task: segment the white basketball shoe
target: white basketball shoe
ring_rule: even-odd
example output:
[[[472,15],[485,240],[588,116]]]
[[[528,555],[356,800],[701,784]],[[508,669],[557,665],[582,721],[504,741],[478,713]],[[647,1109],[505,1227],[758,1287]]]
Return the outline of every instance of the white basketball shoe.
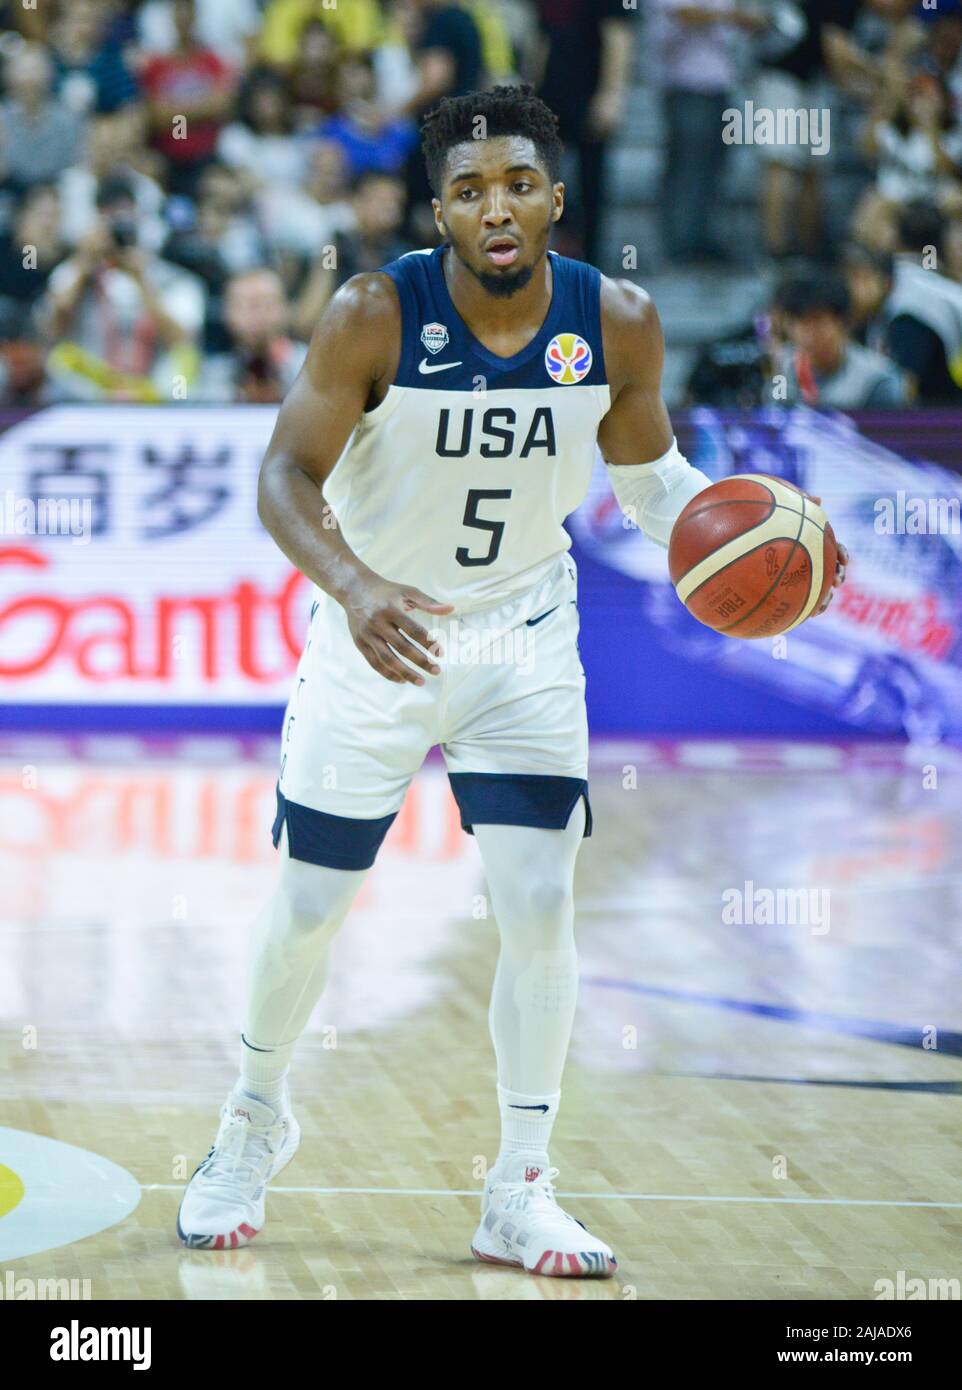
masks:
[[[494,1167],[488,1175],[482,1200],[482,1219],[472,1242],[472,1253],[481,1261],[518,1266],[532,1273],[558,1277],[610,1277],[618,1266],[611,1250],[604,1242],[589,1233],[582,1223],[562,1210],[555,1201],[552,1182],[559,1170],[549,1167],[547,1155],[536,1156],[519,1154]]]
[[[287,1089],[277,1110],[244,1094],[239,1082],[222,1106],[220,1127],[210,1152],[189,1180],[177,1217],[177,1232],[182,1241],[192,1249],[222,1250],[244,1246],[257,1235],[265,1220],[265,1194],[269,1181],[293,1159],[300,1140],[300,1128],[291,1111]]]

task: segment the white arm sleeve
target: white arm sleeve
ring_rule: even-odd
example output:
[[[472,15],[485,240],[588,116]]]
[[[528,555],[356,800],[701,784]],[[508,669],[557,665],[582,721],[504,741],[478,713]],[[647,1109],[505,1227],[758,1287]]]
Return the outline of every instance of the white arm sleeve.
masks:
[[[608,474],[615,494],[622,509],[636,525],[657,543],[667,548],[673,526],[679,514],[693,497],[711,485],[711,480],[700,470],[691,466],[678,449],[674,435],[671,447],[660,459],[636,465],[607,465]]]

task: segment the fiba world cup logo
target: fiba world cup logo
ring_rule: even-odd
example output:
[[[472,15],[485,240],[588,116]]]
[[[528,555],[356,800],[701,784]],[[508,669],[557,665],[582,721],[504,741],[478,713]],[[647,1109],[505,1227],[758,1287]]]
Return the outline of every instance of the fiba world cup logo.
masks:
[[[547,347],[545,354],[545,367],[552,379],[560,384],[574,384],[580,381],[589,373],[592,363],[592,354],[589,344],[579,335],[572,333],[561,333],[552,338]]]

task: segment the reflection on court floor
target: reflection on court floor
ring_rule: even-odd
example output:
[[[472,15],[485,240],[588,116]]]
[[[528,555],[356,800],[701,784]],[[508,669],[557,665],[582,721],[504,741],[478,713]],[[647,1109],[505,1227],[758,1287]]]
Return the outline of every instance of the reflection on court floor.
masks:
[[[89,1278],[93,1297],[234,1298],[874,1298],[881,1279],[960,1279],[962,1047],[962,781],[957,753],[869,744],[599,743],[593,747],[590,788],[596,828],[579,855],[576,898],[583,984],[553,1151],[567,1205],[616,1247],[620,1276],[609,1285],[547,1280],[478,1266],[470,1257],[480,1160],[495,1156],[494,1061],[485,1018],[497,943],[476,842],[462,832],[440,760],[422,768],[335,946],[330,984],[296,1056],[292,1092],[305,1143],[268,1200],[268,1226],[249,1250],[201,1255],[178,1246],[173,1224],[183,1180],[207,1151],[234,1070],[250,921],[271,890],[275,741],[5,738],[0,746],[0,1030],[0,1275]],[[76,1176],[39,1164],[35,1134],[87,1151],[111,1214],[94,1234],[77,1219]],[[14,1216],[19,1230],[41,1196],[45,1215],[29,1245],[11,1243]]]

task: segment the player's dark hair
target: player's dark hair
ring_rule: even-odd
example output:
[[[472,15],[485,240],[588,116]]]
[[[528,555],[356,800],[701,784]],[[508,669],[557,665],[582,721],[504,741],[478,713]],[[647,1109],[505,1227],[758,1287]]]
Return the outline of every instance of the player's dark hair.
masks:
[[[791,317],[798,317],[809,313],[825,311],[835,314],[844,321],[848,320],[850,312],[850,298],[844,280],[836,272],[821,270],[816,273],[795,276],[783,282],[777,287],[774,298],[775,306]]]
[[[442,98],[439,105],[426,114],[421,126],[422,146],[430,185],[435,196],[440,199],[448,151],[454,146],[477,139],[477,119],[484,117],[486,138],[514,135],[530,138],[552,184],[559,181],[563,146],[558,130],[558,118],[544,102],[536,96],[530,83],[516,85],[502,85],[452,98]]]

